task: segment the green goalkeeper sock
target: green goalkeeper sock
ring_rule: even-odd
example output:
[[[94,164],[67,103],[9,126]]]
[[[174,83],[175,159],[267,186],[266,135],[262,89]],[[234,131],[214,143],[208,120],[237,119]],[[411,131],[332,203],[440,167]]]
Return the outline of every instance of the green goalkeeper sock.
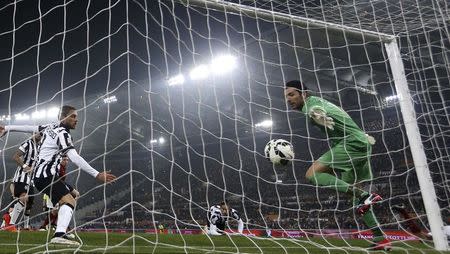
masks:
[[[378,223],[372,209],[369,209],[362,217],[363,220],[367,227],[370,228],[374,236],[374,239],[373,237],[374,242],[378,242],[384,239],[385,239],[384,235],[382,231],[378,225]]]
[[[328,188],[334,189],[340,192],[347,193],[348,189],[349,189],[350,185],[344,181],[330,174],[326,173],[315,173],[313,176],[308,178],[309,181],[317,185],[324,186]]]
[[[385,239],[385,235],[384,234],[379,226],[379,224],[376,218],[372,208],[370,208],[362,217],[363,220],[365,225],[369,228],[370,228],[374,236],[373,240],[374,242],[378,242]],[[353,203],[355,206],[359,204],[359,197],[354,196],[353,199]],[[366,191],[363,195],[367,194],[367,192]]]

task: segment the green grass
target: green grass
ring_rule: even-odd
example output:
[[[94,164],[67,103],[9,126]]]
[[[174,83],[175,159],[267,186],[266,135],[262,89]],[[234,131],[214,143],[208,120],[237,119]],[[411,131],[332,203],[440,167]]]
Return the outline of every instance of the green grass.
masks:
[[[362,240],[352,240],[346,241],[335,239],[326,239],[316,238],[284,239],[247,237],[239,236],[221,236],[209,238],[204,235],[164,235],[112,233],[78,233],[83,244],[79,249],[47,243],[51,236],[44,232],[22,232],[18,233],[0,232],[0,253],[42,253],[46,252],[51,253],[145,253],[265,253],[327,253],[331,254],[340,253],[369,253],[364,248],[369,247],[369,242]],[[394,242],[394,249],[391,253],[442,253],[433,250],[432,247],[419,242],[410,242]],[[385,253],[381,251],[370,251],[370,253]]]

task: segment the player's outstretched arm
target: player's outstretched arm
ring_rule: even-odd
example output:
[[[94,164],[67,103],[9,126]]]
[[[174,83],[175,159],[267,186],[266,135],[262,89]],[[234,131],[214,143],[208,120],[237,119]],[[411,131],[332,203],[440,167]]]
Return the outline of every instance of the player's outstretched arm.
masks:
[[[7,126],[0,125],[0,137],[3,137],[6,133],[10,131],[12,132],[16,131],[17,132],[27,132],[32,133],[39,132],[41,128],[39,127],[41,126],[23,125],[5,125]]]
[[[87,173],[94,177],[98,180],[102,182],[107,183],[114,181],[117,177],[111,174],[110,175],[110,171],[105,171],[100,173],[91,166],[78,154],[76,150],[72,148],[68,150],[67,155],[69,159],[81,169]]]

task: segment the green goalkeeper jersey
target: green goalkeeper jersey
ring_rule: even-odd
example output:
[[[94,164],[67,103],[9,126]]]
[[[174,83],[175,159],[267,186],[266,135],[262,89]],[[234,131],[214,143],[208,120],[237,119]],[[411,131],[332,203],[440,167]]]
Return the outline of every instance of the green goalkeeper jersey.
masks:
[[[349,142],[359,141],[368,144],[368,141],[366,135],[347,113],[341,108],[326,100],[315,96],[308,96],[302,109],[302,112],[308,115],[312,123],[320,128],[324,132],[325,132],[332,143],[334,145],[342,141]]]

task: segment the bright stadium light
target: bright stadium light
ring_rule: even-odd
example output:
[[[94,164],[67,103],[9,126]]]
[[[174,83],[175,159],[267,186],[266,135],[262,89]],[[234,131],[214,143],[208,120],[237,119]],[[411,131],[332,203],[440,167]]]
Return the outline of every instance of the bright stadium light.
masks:
[[[387,103],[395,101],[399,99],[399,96],[397,95],[393,95],[385,97],[385,99],[384,99]]]
[[[192,80],[200,80],[204,79],[208,77],[209,73],[208,69],[206,65],[200,65],[191,70],[191,71],[189,75]]]
[[[29,115],[24,113],[23,114],[21,113],[17,113],[19,114],[15,114],[15,119],[18,120],[29,120],[30,118],[30,116]]]
[[[31,117],[33,119],[41,119],[46,118],[47,115],[47,111],[45,110],[40,110],[32,112]]]
[[[170,86],[182,85],[184,83],[185,79],[183,75],[184,74],[181,74],[177,75],[168,79],[167,84]]]
[[[3,115],[0,117],[0,121],[7,121],[11,120],[11,119],[10,115]]]
[[[104,103],[107,104],[115,102],[117,102],[117,99],[115,95],[112,96],[108,97],[107,97],[103,99]]]
[[[165,141],[164,137],[161,137],[157,139],[153,139],[149,141],[151,143],[149,144],[154,144],[158,143],[161,144],[165,143]]]
[[[265,120],[261,122],[256,124],[255,125],[256,128],[260,127],[263,128],[267,128],[272,126],[273,125],[273,121],[271,120]]]
[[[48,109],[47,108],[46,117],[49,118],[58,118],[59,110],[59,108],[57,107],[52,107]]]
[[[356,90],[357,90],[367,94],[373,95],[377,95],[378,93],[376,91],[366,88],[362,86],[357,85],[355,86]]]
[[[229,72],[237,67],[237,62],[235,57],[231,55],[222,55],[212,60],[212,62],[210,66],[212,72],[217,75],[221,75]]]

